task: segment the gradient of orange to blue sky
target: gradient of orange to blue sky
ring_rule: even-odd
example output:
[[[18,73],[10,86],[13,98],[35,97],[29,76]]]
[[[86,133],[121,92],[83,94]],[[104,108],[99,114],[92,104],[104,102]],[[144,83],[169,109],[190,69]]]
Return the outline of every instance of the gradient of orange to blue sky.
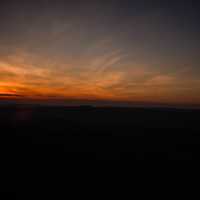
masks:
[[[159,1],[109,0],[105,1],[73,0],[53,0],[1,0],[0,5],[0,99],[28,99],[32,100],[36,99],[48,101],[69,100],[67,99],[129,102],[158,103],[180,105],[200,105],[200,31],[199,24],[200,18],[198,1]]]

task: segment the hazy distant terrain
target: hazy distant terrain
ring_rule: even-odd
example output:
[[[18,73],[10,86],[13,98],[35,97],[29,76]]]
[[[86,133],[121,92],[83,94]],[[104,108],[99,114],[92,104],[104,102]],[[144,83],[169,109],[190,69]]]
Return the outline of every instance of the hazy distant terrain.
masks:
[[[0,106],[0,125],[1,133],[8,143],[5,150],[10,154],[22,158],[30,158],[40,156],[62,156],[67,159],[126,159],[130,160],[135,159],[198,159],[200,150],[200,110],[195,110],[148,108],[97,108],[88,106],[76,107],[66,107],[24,106],[4,106]]]

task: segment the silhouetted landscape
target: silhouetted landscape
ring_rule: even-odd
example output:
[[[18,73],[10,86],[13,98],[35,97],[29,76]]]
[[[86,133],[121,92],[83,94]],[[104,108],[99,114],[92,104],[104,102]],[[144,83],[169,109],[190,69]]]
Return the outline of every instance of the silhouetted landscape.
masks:
[[[199,159],[200,145],[200,110],[165,108],[128,108],[107,107],[79,106],[75,107],[53,106],[23,105],[1,105],[0,109],[1,133],[6,140],[6,147],[3,152],[21,159],[30,159],[40,157],[62,157],[63,160],[83,160],[87,159],[92,160],[135,160],[162,159],[166,160],[181,159]]]

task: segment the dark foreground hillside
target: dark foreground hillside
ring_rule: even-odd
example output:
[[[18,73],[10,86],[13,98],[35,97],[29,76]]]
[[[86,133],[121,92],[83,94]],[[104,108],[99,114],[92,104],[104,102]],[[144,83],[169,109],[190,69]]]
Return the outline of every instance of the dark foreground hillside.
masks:
[[[0,125],[3,148],[4,156],[8,155],[18,158],[29,159],[39,157],[62,157],[63,160],[108,159],[134,160],[135,159],[199,159],[200,145],[200,111],[196,110],[159,109],[128,108],[106,108],[80,107],[50,107],[28,106],[0,106]]]

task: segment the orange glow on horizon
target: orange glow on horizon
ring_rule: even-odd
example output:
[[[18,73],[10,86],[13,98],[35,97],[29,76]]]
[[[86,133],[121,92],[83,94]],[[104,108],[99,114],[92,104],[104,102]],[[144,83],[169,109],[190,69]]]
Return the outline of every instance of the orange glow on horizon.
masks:
[[[16,58],[18,59],[11,62],[0,62],[0,99],[13,99],[42,100],[46,101],[57,100],[67,100],[71,99],[80,100],[88,100],[133,102],[146,102],[147,104],[151,102],[163,103],[186,104],[200,104],[200,97],[197,93],[200,83],[198,80],[188,79],[186,74],[176,74],[168,75],[154,70],[150,70],[144,66],[139,67],[135,66],[127,67],[127,71],[120,69],[118,70],[107,68],[119,61],[119,56],[113,59],[112,54],[110,60],[106,57],[95,58],[91,66],[82,71],[73,67],[74,63],[71,61],[65,68],[59,67],[64,65],[64,63],[58,63],[54,66],[50,64],[46,67],[35,66],[18,57]],[[23,63],[18,63],[19,60],[23,60]],[[16,65],[11,63],[15,61]],[[80,61],[79,65],[81,66],[82,62]]]

